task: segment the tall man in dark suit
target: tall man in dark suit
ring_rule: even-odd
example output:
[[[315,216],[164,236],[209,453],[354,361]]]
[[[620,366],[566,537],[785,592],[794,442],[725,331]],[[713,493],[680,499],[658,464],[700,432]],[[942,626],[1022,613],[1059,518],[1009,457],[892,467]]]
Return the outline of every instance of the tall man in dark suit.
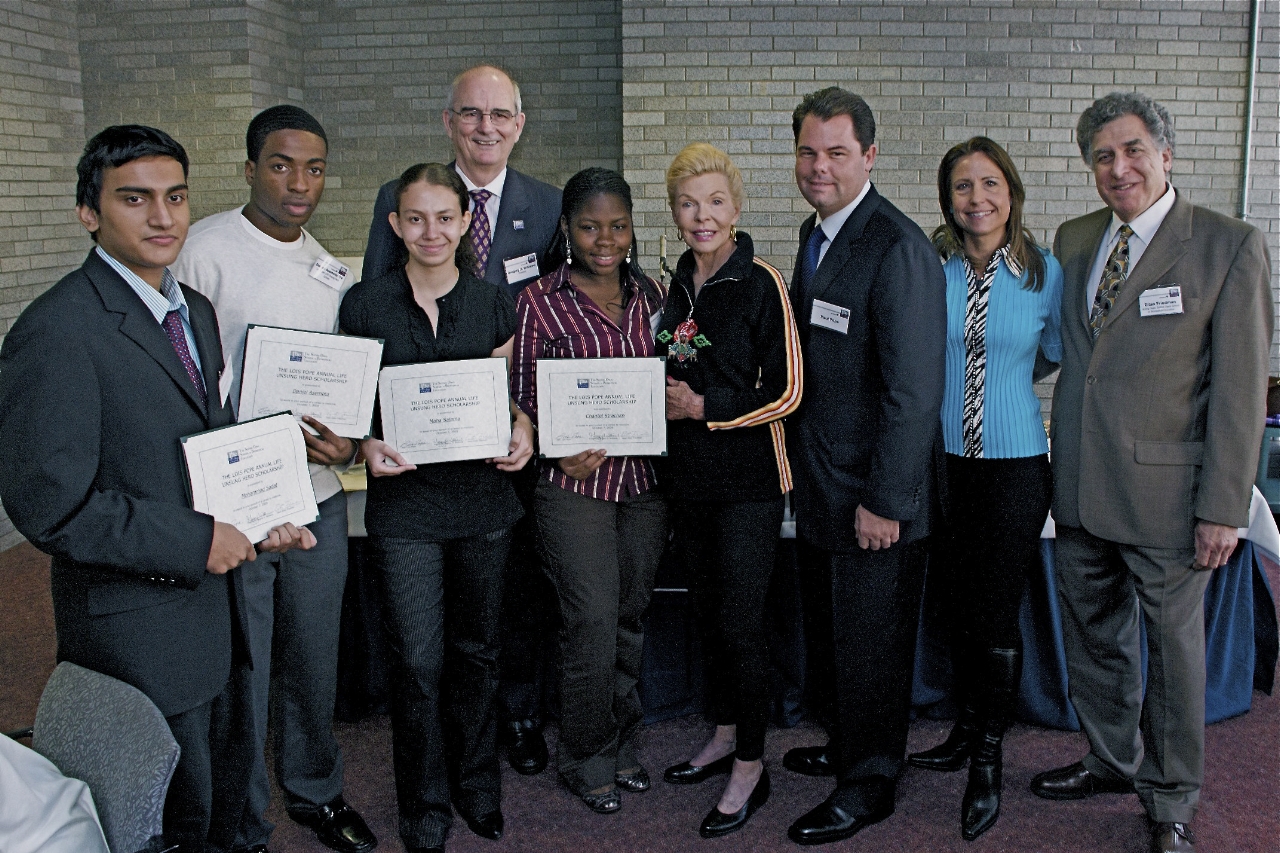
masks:
[[[1051,426],[1057,566],[1071,697],[1091,747],[1081,762],[1036,776],[1031,790],[1051,800],[1136,790],[1152,823],[1152,851],[1193,851],[1188,826],[1196,811],[1203,774],[1205,667],[1203,596],[1212,571],[1226,563],[1246,522],[1265,418],[1265,389],[1273,325],[1269,259],[1262,234],[1249,225],[1193,205],[1169,184],[1175,134],[1167,110],[1143,94],[1115,92],[1094,102],[1077,123],[1077,142],[1106,208],[1061,225],[1053,247],[1065,273],[1062,316],[1064,356],[1054,395]],[[1145,623],[1148,658],[1144,700],[1140,629]]]
[[[508,167],[508,160],[525,124],[519,87],[503,70],[487,64],[465,70],[454,79],[441,117],[456,154],[453,165],[471,194],[472,223],[467,236],[479,262],[475,272],[478,277],[505,289],[513,298],[539,275],[538,262],[558,230],[562,191]],[[504,624],[498,717],[502,725],[500,736],[512,768],[525,775],[541,773],[547,762],[547,748],[542,734],[541,701],[542,682],[555,647],[557,605],[548,581],[541,571],[536,551],[531,499],[537,466],[529,466],[514,478],[526,514],[515,530],[505,581]],[[362,281],[387,273],[405,261],[403,243],[390,226],[389,215],[394,211],[396,179],[381,186],[375,205],[362,270]]]
[[[177,282],[168,270],[183,244],[189,224],[186,151],[165,133],[142,125],[108,127],[88,142],[78,165],[77,213],[97,244],[84,263],[32,303],[17,320],[0,350],[0,496],[17,529],[53,558],[51,575],[58,658],[113,676],[142,690],[165,715],[182,752],[165,804],[165,837],[184,851],[229,850],[244,805],[248,781],[251,720],[247,703],[247,658],[230,571],[255,557],[255,547],[237,528],[191,509],[179,437],[231,423],[218,388],[223,362],[214,312],[208,300]],[[307,528],[276,527],[257,549],[276,552],[315,545]]]
[[[801,845],[842,840],[893,813],[896,778],[904,765],[915,640],[923,578],[944,377],[945,282],[937,254],[919,227],[876,192],[868,179],[877,155],[873,113],[861,97],[833,86],[807,95],[793,113],[797,182],[803,196],[818,212],[803,223],[792,291],[805,362],[805,396],[789,435],[795,467],[795,501],[807,638],[819,715],[830,731],[827,746],[791,749],[783,761],[789,769],[811,775],[834,775],[838,786],[829,798],[792,824],[788,836]]]

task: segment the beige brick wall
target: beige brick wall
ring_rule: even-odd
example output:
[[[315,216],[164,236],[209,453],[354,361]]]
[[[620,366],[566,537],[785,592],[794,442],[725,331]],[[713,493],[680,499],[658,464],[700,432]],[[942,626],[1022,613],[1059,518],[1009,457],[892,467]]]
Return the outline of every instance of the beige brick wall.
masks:
[[[0,341],[23,307],[81,261],[88,242],[74,214],[74,165],[84,142],[79,55],[73,2],[10,2],[0,3]],[[0,551],[22,540],[0,509]]]
[[[619,3],[600,0],[545,2],[534,0],[492,2],[400,4],[380,1],[362,5],[328,2],[302,5],[306,38],[304,53],[305,105],[322,120],[330,137],[330,176],[324,201],[313,219],[313,231],[332,253],[362,255],[377,188],[417,161],[449,161],[453,154],[440,117],[451,79],[470,65],[488,61],[506,68],[520,84],[527,123],[511,160],[513,167],[559,186],[577,170],[594,164],[617,168],[622,160],[622,137]]]
[[[749,198],[743,221],[764,255],[789,274],[798,223],[810,212],[794,187],[790,112],[804,93],[834,83],[864,95],[877,114],[880,157],[873,177],[879,189],[927,229],[938,222],[933,186],[935,166],[948,145],[981,132],[1007,144],[1029,188],[1028,225],[1045,241],[1061,221],[1100,204],[1072,137],[1077,115],[1093,98],[1110,90],[1141,88],[1169,105],[1178,130],[1174,180],[1195,202],[1235,215],[1239,203],[1248,27],[1248,0],[908,0],[904,2],[817,0],[523,0],[424,3],[386,0],[0,0],[0,337],[27,303],[79,262],[90,244],[73,218],[74,163],[86,136],[113,122],[143,122],[165,128],[187,147],[192,159],[192,206],[197,218],[243,202],[243,134],[253,113],[278,102],[300,103],[321,118],[331,138],[330,179],[312,230],[336,255],[361,255],[376,188],[412,162],[452,156],[438,116],[450,79],[460,70],[482,60],[506,66],[521,83],[529,120],[512,165],[558,185],[585,165],[622,166],[635,187],[643,262],[654,270],[658,234],[674,238],[661,177],[675,151],[691,140],[707,140],[727,148],[747,174]],[[1266,233],[1280,280],[1280,2],[1263,0],[1250,220]],[[19,538],[0,512],[0,549]],[[1273,372],[1280,372],[1280,350],[1273,344]]]
[[[1100,203],[1073,137],[1077,116],[1093,99],[1115,89],[1141,89],[1169,106],[1178,134],[1173,182],[1195,202],[1234,215],[1238,207],[1248,42],[1247,1],[1146,3],[957,1],[896,3],[758,2],[751,0],[623,0],[623,81],[624,163],[636,193],[644,260],[652,267],[659,233],[674,237],[661,176],[675,153],[689,141],[707,140],[726,149],[745,172],[749,195],[742,221],[764,256],[789,275],[794,262],[797,226],[811,211],[794,186],[791,112],[804,93],[837,84],[863,95],[876,113],[879,155],[872,179],[879,190],[928,231],[938,224],[935,170],[946,148],[975,134],[986,134],[1009,148],[1028,188],[1027,225],[1045,242],[1063,220],[1095,209]],[[1255,125],[1251,221],[1268,233],[1273,260],[1280,266],[1280,208],[1277,204],[1277,42],[1280,37],[1280,2],[1265,0]]]

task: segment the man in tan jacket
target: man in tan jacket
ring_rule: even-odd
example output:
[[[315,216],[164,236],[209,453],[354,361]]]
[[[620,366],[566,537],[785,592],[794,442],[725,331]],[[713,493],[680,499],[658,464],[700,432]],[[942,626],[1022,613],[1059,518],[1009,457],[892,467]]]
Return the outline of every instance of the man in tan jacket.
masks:
[[[1227,563],[1247,516],[1265,416],[1265,389],[1274,318],[1268,252],[1257,228],[1192,204],[1168,182],[1175,141],[1168,111],[1143,94],[1117,92],[1095,101],[1078,122],[1077,141],[1107,208],[1063,224],[1053,247],[1064,268],[1063,362],[1054,397],[1051,431],[1058,574],[1072,700],[1091,747],[1081,762],[1036,776],[1032,792],[1051,800],[1136,790],[1152,823],[1152,851],[1194,851],[1188,827],[1196,811],[1203,774],[1205,667],[1203,595],[1213,570]],[[1145,700],[1140,647],[1144,624],[1149,658]]]

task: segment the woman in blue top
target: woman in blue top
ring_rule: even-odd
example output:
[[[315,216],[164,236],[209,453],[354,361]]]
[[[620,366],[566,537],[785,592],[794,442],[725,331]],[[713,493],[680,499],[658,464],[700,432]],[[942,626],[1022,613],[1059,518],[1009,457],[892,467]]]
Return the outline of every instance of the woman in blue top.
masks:
[[[1063,273],[1057,261],[1022,227],[1025,190],[1008,153],[994,141],[978,136],[952,148],[943,158],[938,175],[939,198],[945,222],[931,236],[942,257],[946,276],[948,320],[945,386],[942,419],[947,465],[946,527],[940,540],[945,558],[930,565],[931,578],[948,604],[959,718],[944,744],[908,757],[913,766],[952,772],[970,763],[968,783],[962,803],[962,837],[973,840],[996,823],[1001,787],[1001,743],[1017,693],[1021,667],[1018,610],[1029,574],[1039,566],[1039,537],[1049,509],[1051,493],[1048,447],[1034,382],[1041,372],[1047,375],[1061,358],[1060,319]]]

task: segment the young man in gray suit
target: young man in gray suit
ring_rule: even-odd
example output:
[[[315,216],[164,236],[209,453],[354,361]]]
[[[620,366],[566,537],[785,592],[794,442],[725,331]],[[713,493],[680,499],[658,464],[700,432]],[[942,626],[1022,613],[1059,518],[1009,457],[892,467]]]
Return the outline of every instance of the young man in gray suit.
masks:
[[[1168,111],[1143,94],[1115,92],[1094,102],[1078,120],[1077,142],[1106,208],[1061,225],[1053,248],[1065,271],[1063,318],[1064,357],[1054,396],[1051,428],[1057,570],[1072,699],[1091,749],[1081,762],[1035,776],[1032,792],[1049,799],[1078,799],[1101,793],[1137,792],[1152,825],[1151,849],[1160,853],[1187,853],[1195,848],[1188,827],[1196,812],[1203,775],[1205,660],[1203,596],[1213,570],[1226,563],[1247,520],[1265,416],[1265,390],[1273,325],[1270,262],[1261,232],[1241,222],[1192,204],[1169,183],[1175,135]],[[1145,624],[1149,659],[1144,697],[1140,629]]]
[[[0,498],[19,532],[52,557],[51,580],[58,658],[123,680],[145,693],[165,716],[182,752],[165,800],[164,839],[184,851],[229,850],[246,800],[252,743],[240,565],[255,559],[255,547],[237,528],[191,509],[180,438],[232,422],[219,390],[223,359],[213,308],[206,298],[178,283],[169,269],[186,239],[190,217],[187,195],[188,155],[169,135],[148,126],[108,126],[89,141],[77,167],[77,216],[97,244],[84,263],[35,300],[15,322],[0,350]],[[273,529],[256,551],[281,552],[316,544],[309,530],[288,524]]]
[[[442,118],[455,152],[454,166],[471,195],[472,224],[467,236],[478,261],[476,276],[506,290],[514,298],[539,275],[539,261],[558,229],[562,191],[508,167],[508,160],[525,124],[519,87],[503,70],[486,64],[464,70],[453,81]],[[541,773],[549,757],[541,729],[541,683],[555,649],[555,599],[536,557],[531,506],[536,466],[528,466],[514,481],[527,515],[516,526],[505,582],[504,625],[498,716],[502,727],[499,736],[514,770],[526,775]],[[362,281],[381,276],[405,262],[403,243],[390,226],[388,215],[394,211],[396,179],[381,186],[375,205],[362,271]]]

